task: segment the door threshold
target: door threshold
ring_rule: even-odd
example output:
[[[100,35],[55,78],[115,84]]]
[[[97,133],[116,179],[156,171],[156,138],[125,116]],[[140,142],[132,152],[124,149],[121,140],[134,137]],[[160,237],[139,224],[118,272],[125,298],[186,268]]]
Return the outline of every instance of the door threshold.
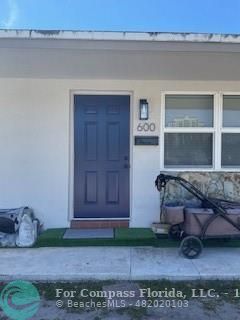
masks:
[[[129,228],[129,220],[71,220],[71,224],[70,227],[75,229],[82,228],[121,228]]]

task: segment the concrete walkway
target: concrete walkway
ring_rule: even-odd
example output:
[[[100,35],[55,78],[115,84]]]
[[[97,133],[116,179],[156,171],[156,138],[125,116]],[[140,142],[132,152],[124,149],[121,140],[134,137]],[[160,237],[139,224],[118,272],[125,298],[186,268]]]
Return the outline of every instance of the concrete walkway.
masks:
[[[177,280],[220,279],[225,280],[240,279],[240,248],[205,248],[202,255],[197,259],[193,260],[189,260],[179,256],[178,249],[174,248],[131,247],[80,247],[76,248],[57,248],[1,249],[0,252],[1,259],[0,268],[0,281],[17,279],[34,280],[105,280],[109,279],[122,280],[155,280],[164,279]]]

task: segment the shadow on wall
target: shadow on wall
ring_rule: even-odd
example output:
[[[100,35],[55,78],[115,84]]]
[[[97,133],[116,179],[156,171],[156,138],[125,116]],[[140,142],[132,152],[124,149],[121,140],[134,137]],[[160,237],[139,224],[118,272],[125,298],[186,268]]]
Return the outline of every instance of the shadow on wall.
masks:
[[[191,183],[203,193],[207,196],[212,197],[221,198],[229,200],[240,201],[240,173],[232,172],[175,172],[170,175],[179,176],[183,178]],[[169,182],[166,187],[165,202],[184,204],[185,202],[192,201],[196,200],[192,194],[176,183],[172,182]]]

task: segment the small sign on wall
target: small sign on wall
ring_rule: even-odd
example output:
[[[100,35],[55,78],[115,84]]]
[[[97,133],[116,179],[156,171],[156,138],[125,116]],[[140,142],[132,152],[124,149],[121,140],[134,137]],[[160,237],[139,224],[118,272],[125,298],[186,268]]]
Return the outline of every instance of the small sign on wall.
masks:
[[[159,145],[159,137],[157,136],[135,136],[134,143],[135,141],[135,145],[145,145],[154,146]]]

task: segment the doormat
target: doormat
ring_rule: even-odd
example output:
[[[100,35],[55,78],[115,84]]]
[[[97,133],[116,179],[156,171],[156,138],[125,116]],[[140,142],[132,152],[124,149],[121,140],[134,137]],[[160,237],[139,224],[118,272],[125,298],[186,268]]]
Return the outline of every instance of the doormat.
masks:
[[[113,228],[105,228],[101,229],[67,229],[63,236],[63,239],[101,239],[105,238],[110,239],[114,238],[114,232]]]

